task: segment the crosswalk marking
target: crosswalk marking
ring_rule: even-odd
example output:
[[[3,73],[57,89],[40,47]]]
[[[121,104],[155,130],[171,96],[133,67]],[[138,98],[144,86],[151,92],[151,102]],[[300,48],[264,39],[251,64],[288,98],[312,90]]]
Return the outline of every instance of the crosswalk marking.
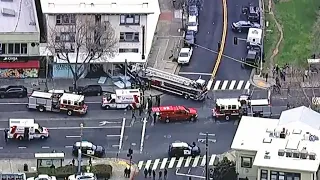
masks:
[[[222,85],[221,90],[225,90],[228,84],[228,81],[224,81]]]
[[[161,170],[163,170],[164,169],[167,162],[168,158],[164,158],[161,164],[160,169]]]
[[[199,161],[200,157],[201,156],[196,156],[193,162],[192,167],[196,167]]]
[[[143,165],[143,161],[140,161],[138,164],[138,168],[141,169]]]
[[[160,161],[160,159],[156,159],[153,165],[152,170],[156,170]]]
[[[149,169],[152,162],[152,160],[148,160],[145,166],[146,169]]]
[[[247,82],[244,89],[249,89],[251,84],[250,83],[248,80]]]
[[[234,89],[235,83],[236,85],[236,80],[232,80],[230,86],[229,85],[229,90],[230,90]]]
[[[242,86],[244,82],[243,80],[240,80],[237,87],[237,90],[241,90]]]
[[[176,166],[178,168],[180,168],[183,162],[184,158],[185,157],[180,157]]]
[[[186,159],[185,166],[183,167],[189,167],[192,157],[190,156]]]
[[[212,154],[208,165],[211,166],[213,165],[215,161],[216,155],[213,154],[213,156]]]
[[[168,168],[172,168],[174,165],[176,158],[177,157],[172,157],[169,164]]]
[[[206,155],[204,155],[201,162],[200,166],[205,166],[206,162]]]
[[[213,90],[218,90],[219,88],[219,86],[221,82],[220,80],[217,80],[215,83]]]

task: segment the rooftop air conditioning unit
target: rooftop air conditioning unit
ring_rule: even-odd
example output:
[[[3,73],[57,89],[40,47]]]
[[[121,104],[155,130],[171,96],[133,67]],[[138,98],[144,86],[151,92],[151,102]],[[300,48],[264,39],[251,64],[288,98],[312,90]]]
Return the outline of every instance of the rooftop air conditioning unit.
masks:
[[[285,151],[286,157],[292,157],[293,154],[291,150],[287,150]]]
[[[293,158],[300,158],[300,152],[298,151],[293,151]]]
[[[315,160],[316,158],[316,154],[314,153],[309,153],[309,159],[311,160]]]
[[[300,151],[300,158],[303,159],[307,159],[308,153],[308,152],[305,147]]]
[[[2,13],[4,16],[8,16],[15,17],[16,13],[15,14],[15,10],[7,8],[2,8]]]
[[[278,156],[284,156],[285,154],[285,150],[281,149],[279,149],[278,152]]]
[[[269,156],[270,152],[266,151],[264,157],[264,159],[270,159],[272,157]]]
[[[3,2],[13,2],[13,0],[0,0]]]

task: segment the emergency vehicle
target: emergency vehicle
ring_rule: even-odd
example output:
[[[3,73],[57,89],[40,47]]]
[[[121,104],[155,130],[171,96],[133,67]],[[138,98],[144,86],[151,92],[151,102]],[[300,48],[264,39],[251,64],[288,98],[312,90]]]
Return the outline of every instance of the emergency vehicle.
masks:
[[[136,80],[141,80],[148,83],[153,88],[162,91],[182,96],[186,99],[191,99],[199,101],[204,100],[208,91],[206,84],[207,84],[205,80],[201,79],[201,75],[197,80],[193,80],[188,78],[171,73],[163,71],[153,68],[149,67],[145,68],[138,66],[132,66],[129,70],[131,74],[130,76]]]
[[[141,99],[143,98],[142,93],[139,89],[119,89],[115,90],[115,93],[108,93],[103,95],[102,100],[101,107],[105,109],[136,109],[140,107],[142,103],[143,100]]]
[[[269,99],[263,99],[251,100],[249,95],[242,95],[238,98],[220,99],[216,99],[216,104],[214,109],[212,109],[212,116],[217,119],[222,119],[229,120],[231,117],[236,118],[241,118],[241,116],[246,115],[250,115],[258,117],[270,117],[271,115],[271,107],[269,101]]]
[[[196,121],[198,116],[197,111],[197,110],[193,108],[189,108],[182,106],[162,106],[158,107],[153,107],[152,110],[156,114],[159,121],[168,123],[172,121]]]
[[[8,132],[8,139],[28,140],[37,139],[45,139],[49,137],[49,132],[47,128],[43,127],[41,127],[37,122],[36,124],[34,119],[9,119],[9,125],[10,129]]]
[[[30,109],[34,109],[39,111],[42,112],[46,111],[55,112],[67,112],[67,115],[71,116],[72,115],[76,113],[77,114],[86,114],[87,112],[87,108],[88,108],[84,101],[84,96],[82,95],[72,94],[68,93],[64,93],[61,95],[53,93],[47,92],[34,91],[30,97],[28,99],[28,103],[27,107]]]

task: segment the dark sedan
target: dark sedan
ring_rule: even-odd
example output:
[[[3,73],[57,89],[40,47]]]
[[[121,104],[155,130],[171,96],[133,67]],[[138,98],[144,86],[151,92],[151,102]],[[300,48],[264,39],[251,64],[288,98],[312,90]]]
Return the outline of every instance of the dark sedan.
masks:
[[[105,154],[105,148],[101,146],[95,145],[92,143],[87,141],[83,141],[81,142],[76,142],[73,146],[72,154],[75,156],[78,156],[78,152],[80,147],[81,147],[81,151],[82,155],[89,156],[99,157],[100,158],[104,156]]]
[[[13,85],[11,86],[4,86],[0,88],[0,98],[20,98],[27,97],[27,88],[23,86],[17,85]]]
[[[249,21],[240,21],[232,23],[231,27],[233,31],[238,32],[248,32],[250,28],[261,28],[260,24],[256,23],[253,23]]]

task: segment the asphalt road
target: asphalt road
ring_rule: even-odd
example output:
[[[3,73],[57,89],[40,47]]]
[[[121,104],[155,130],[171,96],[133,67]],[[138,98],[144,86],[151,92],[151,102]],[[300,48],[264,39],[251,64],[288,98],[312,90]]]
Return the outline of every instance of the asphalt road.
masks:
[[[222,29],[222,1],[203,0],[203,8],[199,14],[199,31],[196,36],[196,44],[201,46],[212,50],[217,51],[217,42],[221,41]],[[183,66],[180,70],[180,72],[201,73],[207,73],[211,74],[217,57],[217,54],[211,52],[205,49],[200,47],[194,48],[193,55],[190,61],[190,66]],[[183,76],[194,79],[198,79],[199,75],[183,75]],[[210,76],[202,76],[203,79],[208,80],[210,79]]]

